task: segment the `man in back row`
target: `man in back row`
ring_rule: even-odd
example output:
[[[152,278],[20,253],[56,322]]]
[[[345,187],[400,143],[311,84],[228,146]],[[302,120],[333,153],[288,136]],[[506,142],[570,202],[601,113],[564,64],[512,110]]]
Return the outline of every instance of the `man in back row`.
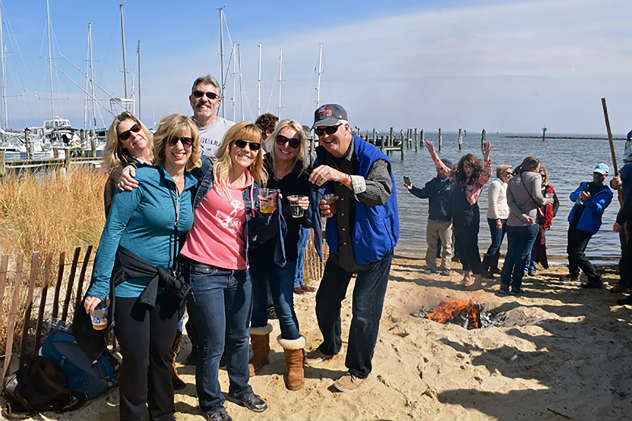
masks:
[[[218,116],[218,112],[221,104],[221,91],[218,81],[212,76],[208,75],[204,75],[199,77],[194,81],[189,99],[193,112],[193,119],[198,127],[200,135],[200,143],[202,150],[202,155],[213,156],[218,149],[227,130],[234,125],[234,122]]]

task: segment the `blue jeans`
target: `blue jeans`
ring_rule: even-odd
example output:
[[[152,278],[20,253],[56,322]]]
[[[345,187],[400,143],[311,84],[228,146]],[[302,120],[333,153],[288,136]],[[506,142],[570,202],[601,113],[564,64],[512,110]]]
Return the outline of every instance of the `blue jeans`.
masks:
[[[304,284],[304,278],[303,280],[304,270],[304,265],[306,248],[308,241],[310,228],[302,227],[299,230],[299,239],[297,245],[297,253],[296,268],[296,272],[294,280],[294,287],[298,287]]]
[[[531,251],[539,230],[539,225],[534,224],[527,226],[507,226],[508,247],[506,256],[501,275],[501,290],[508,291],[510,283],[513,292],[521,292],[521,285],[524,274],[524,270],[527,264],[527,259]]]
[[[252,304],[252,286],[248,270],[227,270],[189,260],[186,260],[183,270],[185,281],[191,285],[192,293],[187,303],[189,315],[192,319],[199,336],[198,357],[196,368],[196,387],[200,409],[206,412],[213,411],[223,407],[224,400],[218,379],[219,362],[224,350],[226,340],[226,361],[229,380],[229,394],[239,397],[244,397],[253,393],[249,382],[249,326]]]
[[[535,241],[533,248],[529,251],[529,255],[527,257],[526,265],[524,270],[524,274],[526,274],[529,272],[536,274],[537,262],[534,260],[535,256]]]
[[[267,300],[267,285],[269,284],[274,305],[279,321],[282,338],[291,340],[300,338],[298,322],[293,305],[293,292],[296,267],[296,261],[288,260],[285,268],[280,268],[270,259],[264,259],[252,258],[250,262],[250,274],[252,279],[253,295],[252,327],[265,327],[268,323]]]
[[[490,257],[500,253],[501,244],[506,232],[506,219],[501,219],[502,227],[500,229],[496,227],[496,219],[491,219],[489,218],[487,219],[489,227],[491,239],[491,243],[488,249],[486,254]]]
[[[367,378],[373,367],[371,363],[377,338],[382,310],[393,254],[387,255],[366,271],[358,272],[353,293],[351,326],[349,331],[348,346],[345,364],[353,376],[360,378]],[[333,355],[340,352],[342,343],[340,310],[352,273],[346,272],[335,263],[331,255],[327,261],[321,282],[316,295],[316,314],[320,330],[323,336],[323,341],[318,348],[321,352],[327,355]]]

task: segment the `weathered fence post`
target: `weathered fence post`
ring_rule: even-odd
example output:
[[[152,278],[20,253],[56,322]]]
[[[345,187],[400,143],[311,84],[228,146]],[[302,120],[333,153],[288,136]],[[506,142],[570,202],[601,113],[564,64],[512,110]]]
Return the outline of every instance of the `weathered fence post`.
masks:
[[[7,336],[5,350],[5,356],[2,374],[3,383],[8,371],[11,360],[12,354],[15,327],[16,321],[20,287],[22,285],[23,255],[18,253],[16,260],[16,275],[14,281],[14,285],[7,326]]]
[[[0,177],[2,177],[6,176],[7,172],[6,171],[5,150],[4,149],[0,149]]]

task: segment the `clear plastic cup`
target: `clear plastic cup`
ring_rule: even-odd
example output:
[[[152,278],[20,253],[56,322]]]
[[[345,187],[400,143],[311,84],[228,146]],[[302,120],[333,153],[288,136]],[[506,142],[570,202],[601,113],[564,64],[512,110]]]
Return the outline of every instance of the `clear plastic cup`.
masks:
[[[90,315],[93,327],[93,329],[98,330],[102,330],[106,328],[108,324],[108,308],[101,303],[94,310]]]
[[[277,193],[275,189],[261,188],[260,191],[261,200],[260,201],[260,209],[261,213],[268,214],[273,213],[276,209],[277,205],[276,204],[276,197]]]
[[[290,205],[291,215],[294,218],[300,218],[304,216],[304,210],[299,206],[298,201],[303,198],[306,198],[306,196],[296,195],[291,195],[287,197]]]
[[[323,200],[329,205],[331,213],[331,216],[335,215],[337,211],[337,208],[336,203],[338,199],[338,196],[330,193],[331,194],[326,194],[323,196]]]

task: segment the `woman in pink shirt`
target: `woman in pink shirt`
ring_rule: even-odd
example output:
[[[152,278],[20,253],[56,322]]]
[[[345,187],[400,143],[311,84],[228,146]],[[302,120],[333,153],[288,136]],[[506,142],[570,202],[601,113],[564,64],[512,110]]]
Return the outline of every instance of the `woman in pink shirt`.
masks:
[[[225,397],[221,393],[218,378],[219,363],[226,346],[226,362],[230,385],[226,399],[257,412],[263,412],[268,406],[253,391],[249,384],[249,326],[252,304],[252,286],[248,270],[247,256],[249,244],[254,238],[257,225],[266,218],[258,212],[257,196],[260,185],[265,184],[267,178],[263,165],[261,145],[261,132],[252,122],[240,122],[227,131],[215,158],[205,157],[198,177],[201,181],[193,203],[194,213],[194,223],[181,253],[185,258],[183,273],[186,281],[191,285],[192,293],[188,301],[188,311],[199,336],[198,355],[196,367],[196,387],[200,408],[209,420],[231,420],[224,408]]]

